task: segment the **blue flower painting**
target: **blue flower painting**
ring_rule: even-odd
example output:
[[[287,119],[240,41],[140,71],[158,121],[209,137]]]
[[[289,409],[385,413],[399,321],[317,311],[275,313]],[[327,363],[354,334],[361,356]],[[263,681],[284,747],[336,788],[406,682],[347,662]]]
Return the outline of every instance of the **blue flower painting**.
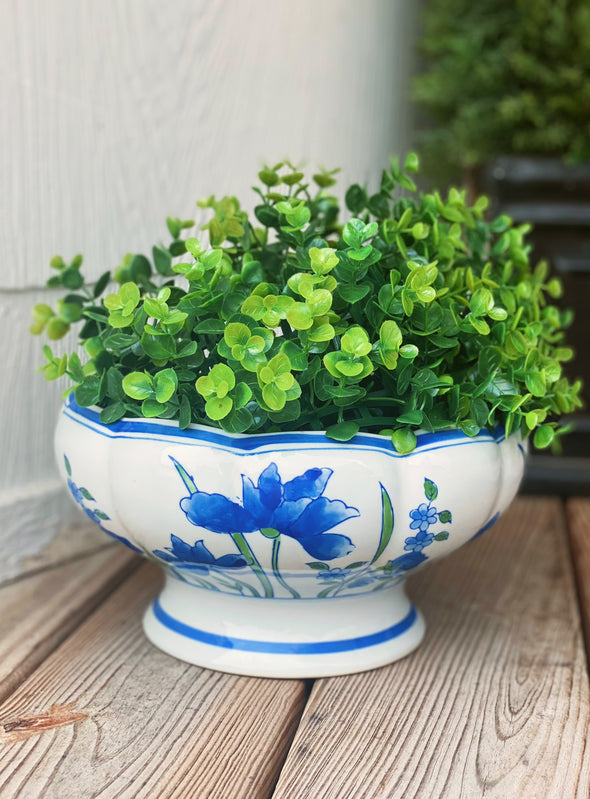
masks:
[[[418,529],[423,533],[427,531],[430,526],[436,523],[438,517],[436,508],[425,503],[421,503],[418,507],[410,512],[410,517],[412,520],[410,524],[410,529]]]
[[[323,495],[333,471],[327,468],[311,468],[301,475],[283,483],[275,463],[271,463],[260,474],[256,483],[250,477],[242,476],[242,505],[220,494],[203,492],[195,488],[189,496],[182,499],[180,505],[188,520],[193,524],[217,533],[249,533],[262,530],[268,537],[285,536],[297,540],[310,556],[323,560],[330,560],[347,555],[355,548],[349,537],[329,531],[345,521],[359,515],[359,511],[337,499],[328,499]]]
[[[438,511],[433,502],[438,496],[438,487],[431,479],[424,478],[424,494],[427,502],[423,502],[409,512],[409,529],[415,533],[404,538],[404,553],[380,566],[374,565],[385,550],[385,543],[390,541],[393,530],[393,510],[390,498],[382,485],[383,522],[379,547],[371,561],[350,564],[344,568],[331,569],[324,563],[308,564],[318,570],[317,580],[327,586],[318,594],[318,598],[341,595],[353,589],[372,586],[370,590],[374,591],[389,587],[405,578],[406,574],[428,560],[428,556],[424,551],[436,541],[443,541],[449,538],[449,533],[445,530],[430,533],[430,528],[436,524],[450,524],[453,516],[449,510]],[[387,521],[387,508],[391,512]]]
[[[177,567],[206,575],[217,569],[239,569],[247,566],[247,562],[243,556],[236,553],[232,553],[216,558],[200,539],[191,546],[175,535],[171,535],[171,547],[166,547],[166,551],[155,550],[153,554],[168,563]]]

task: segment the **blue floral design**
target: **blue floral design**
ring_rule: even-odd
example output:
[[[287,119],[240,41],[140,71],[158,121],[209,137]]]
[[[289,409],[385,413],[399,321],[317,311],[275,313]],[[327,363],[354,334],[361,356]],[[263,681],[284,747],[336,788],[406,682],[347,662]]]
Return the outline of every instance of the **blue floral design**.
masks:
[[[429,527],[437,522],[438,516],[436,508],[427,503],[421,503],[418,507],[410,512],[410,516],[412,520],[410,524],[410,529],[419,529],[423,534],[427,531]]]
[[[134,545],[126,538],[116,534],[109,530],[104,526],[104,522],[110,520],[109,516],[101,510],[97,508],[90,508],[85,503],[90,501],[95,502],[94,498],[90,492],[86,488],[78,486],[74,481],[72,477],[72,469],[69,459],[64,454],[64,460],[66,471],[68,475],[67,481],[67,485],[74,499],[91,521],[98,525],[102,531],[125,545],[136,552],[142,553],[142,550]]]
[[[431,544],[434,539],[434,535],[424,532],[420,532],[414,537],[409,537],[405,539],[405,543],[404,550],[414,552],[422,552],[423,549]]]
[[[172,547],[165,547],[166,551],[156,550],[152,553],[166,562],[179,568],[193,571],[198,573],[207,574],[216,569],[239,569],[248,565],[243,555],[229,553],[218,558],[211,553],[202,540],[197,541],[191,546],[175,535],[170,535]]]
[[[327,532],[344,521],[359,515],[358,509],[348,506],[340,500],[329,500],[323,494],[333,471],[327,468],[313,468],[283,484],[275,463],[271,463],[260,475],[256,484],[248,477],[242,476],[243,499],[241,505],[220,494],[211,494],[195,489],[190,496],[181,499],[180,506],[190,522],[213,532],[226,534],[249,533],[260,530],[272,537],[283,535],[297,540],[312,557],[329,560],[347,555],[355,548],[351,540],[345,535]],[[187,486],[186,473],[179,463],[174,461]]]
[[[452,513],[448,510],[439,511],[431,504],[438,496],[438,487],[431,479],[424,478],[424,492],[427,502],[423,502],[409,512],[410,520],[409,529],[415,531],[415,535],[406,537],[404,541],[404,554],[380,566],[375,565],[390,539],[393,532],[393,510],[389,496],[382,485],[383,520],[380,542],[372,561],[350,565],[346,568],[330,569],[323,563],[308,564],[318,570],[318,581],[329,585],[319,593],[318,597],[336,596],[346,590],[374,584],[373,591],[385,588],[404,578],[406,573],[427,561],[429,557],[422,551],[437,541],[447,540],[449,534],[446,530],[429,532],[430,528],[436,523],[447,524],[452,523]]]

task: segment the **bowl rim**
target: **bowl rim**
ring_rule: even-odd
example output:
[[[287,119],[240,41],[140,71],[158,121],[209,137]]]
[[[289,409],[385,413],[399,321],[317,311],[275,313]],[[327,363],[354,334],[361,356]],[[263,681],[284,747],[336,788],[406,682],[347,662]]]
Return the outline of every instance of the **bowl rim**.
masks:
[[[389,437],[372,433],[360,432],[347,442],[339,442],[326,436],[325,431],[294,431],[266,433],[229,433],[221,429],[204,425],[191,423],[188,428],[181,430],[176,421],[156,418],[127,417],[108,425],[99,420],[101,408],[97,406],[84,407],[77,404],[72,393],[66,399],[60,413],[73,420],[109,438],[145,438],[161,436],[228,446],[239,449],[251,450],[272,445],[282,446],[290,444],[328,444],[336,448],[367,446],[385,451],[398,457],[406,457],[426,448],[430,449],[435,445],[450,446],[455,444],[484,443],[500,444],[505,439],[504,428],[498,427],[494,433],[484,428],[476,436],[470,437],[458,428],[451,428],[433,433],[421,430],[415,431],[418,441],[415,449],[406,456],[396,452]]]

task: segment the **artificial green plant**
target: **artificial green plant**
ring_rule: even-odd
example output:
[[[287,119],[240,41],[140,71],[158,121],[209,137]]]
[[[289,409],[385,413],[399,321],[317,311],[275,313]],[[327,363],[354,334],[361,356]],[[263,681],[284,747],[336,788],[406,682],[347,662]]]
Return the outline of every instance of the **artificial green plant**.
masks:
[[[360,431],[388,435],[400,454],[415,448],[417,429],[431,432],[456,427],[472,437],[483,428],[533,433],[536,446],[548,446],[559,431],[558,418],[580,406],[579,386],[562,375],[562,364],[574,354],[562,341],[571,316],[550,304],[561,293],[558,279],[549,277],[546,264],[529,264],[526,225],[514,226],[506,215],[486,222],[484,196],[469,207],[464,192],[453,189],[446,195],[418,192],[410,174],[418,169],[417,156],[409,155],[402,169],[396,160],[383,172],[379,190],[372,194],[356,183],[344,195],[351,219],[340,221],[338,202],[329,190],[335,182],[334,173],[320,172],[309,182],[299,169],[286,162],[262,169],[253,214],[249,214],[235,197],[211,198],[198,204],[210,213],[205,236],[184,238],[193,220],[166,219],[172,242],[154,246],[151,255],[127,255],[113,274],[106,272],[92,288],[83,280],[79,255],[68,264],[59,256],[50,263],[56,272],[47,285],[67,290],[55,307],[36,305],[32,331],[57,340],[77,325],[80,350],[59,357],[46,345],[45,378],[69,377],[78,405],[100,407],[100,421],[111,425],[125,416],[176,419],[182,429],[195,422],[235,433],[322,429],[333,439],[347,441]]]

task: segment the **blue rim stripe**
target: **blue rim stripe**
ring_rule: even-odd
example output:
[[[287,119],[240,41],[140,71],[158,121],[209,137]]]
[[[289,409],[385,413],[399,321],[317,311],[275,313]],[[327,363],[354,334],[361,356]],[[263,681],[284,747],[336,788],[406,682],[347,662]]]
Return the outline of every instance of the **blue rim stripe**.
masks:
[[[115,438],[125,438],[132,434],[143,434],[150,437],[162,435],[171,438],[202,441],[244,451],[256,450],[268,446],[291,444],[326,443],[337,447],[342,445],[327,438],[322,432],[304,432],[239,435],[233,435],[201,426],[197,428],[182,430],[175,424],[168,425],[154,419],[146,420],[133,420],[125,419],[110,425],[101,424],[97,411],[90,408],[78,406],[71,394],[65,404],[69,416],[73,414],[88,420],[102,428],[96,433]],[[415,451],[440,442],[449,445],[459,442],[464,443],[472,443],[486,441],[494,441],[498,442],[504,438],[503,430],[498,430],[495,436],[485,429],[474,437],[469,437],[460,430],[453,429],[431,433],[420,433]],[[381,449],[400,457],[408,457],[395,452],[389,438],[373,434],[358,434],[346,445],[351,446],[368,446],[374,449]]]
[[[413,604],[408,614],[397,624],[373,634],[347,639],[312,643],[296,642],[289,643],[252,640],[219,635],[184,624],[164,611],[157,597],[153,602],[152,609],[157,620],[170,630],[185,637],[213,646],[228,649],[280,655],[312,655],[345,652],[365,648],[383,643],[400,636],[410,628],[417,620],[417,612]]]

